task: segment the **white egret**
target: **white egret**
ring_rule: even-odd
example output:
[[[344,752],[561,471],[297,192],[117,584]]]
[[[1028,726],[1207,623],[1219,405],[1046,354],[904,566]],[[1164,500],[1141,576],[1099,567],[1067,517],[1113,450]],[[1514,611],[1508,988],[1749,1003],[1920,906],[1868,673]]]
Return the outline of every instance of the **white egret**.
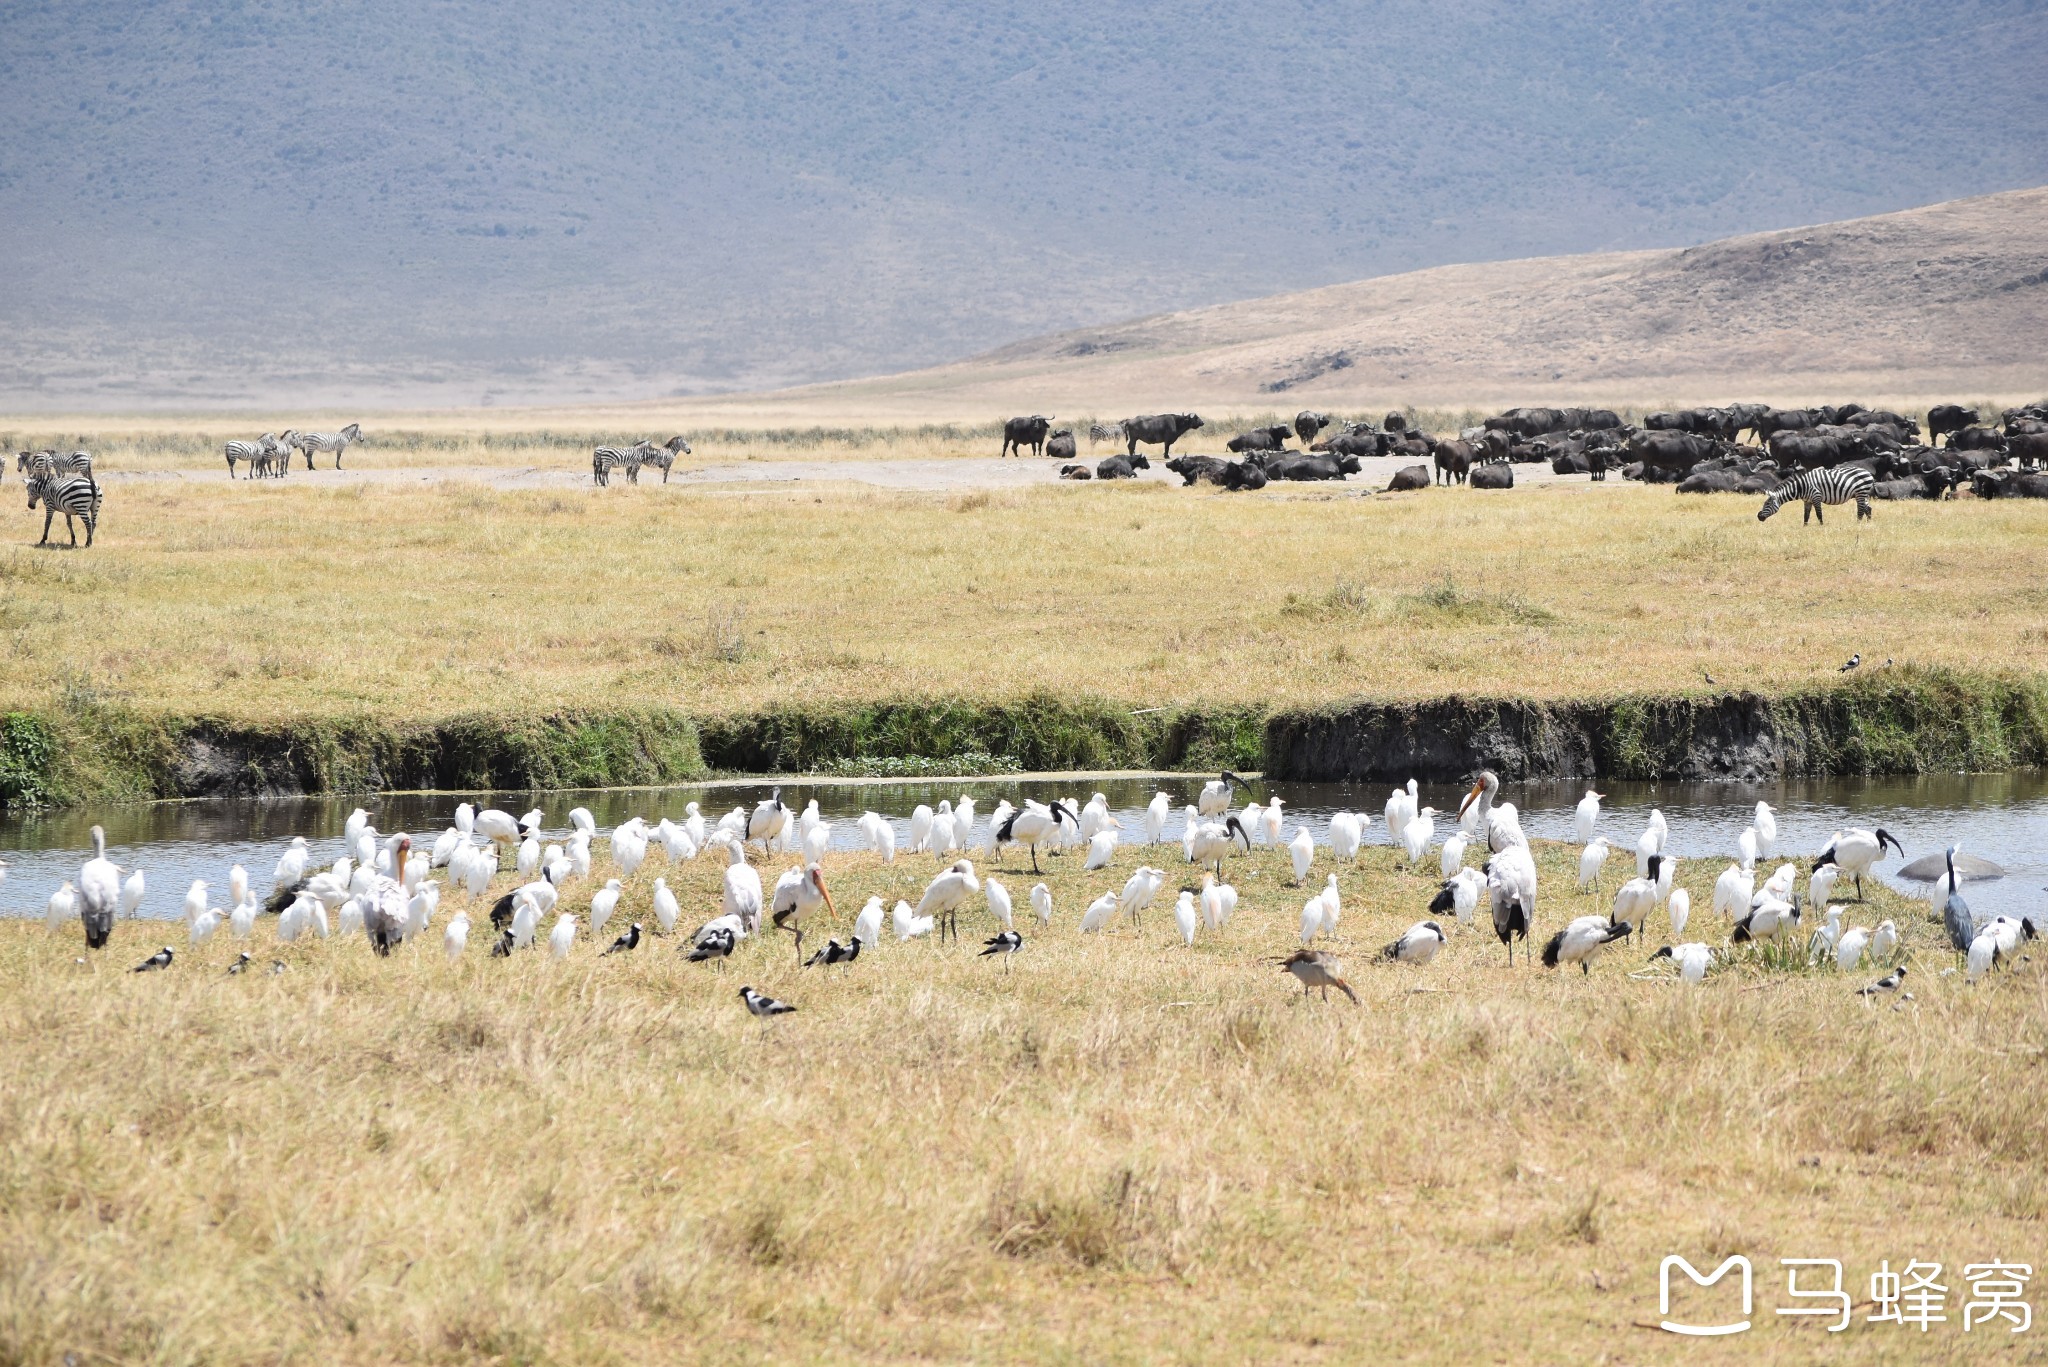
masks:
[[[1362,827],[1359,817],[1355,813],[1341,811],[1333,814],[1329,820],[1329,835],[1333,857],[1340,862],[1355,862],[1362,843]]]
[[[88,949],[103,948],[109,940],[121,898],[120,870],[105,855],[106,840],[103,828],[94,824],[90,832],[96,854],[81,867],[77,885],[79,909]]]
[[[465,951],[470,924],[467,913],[457,912],[449,921],[444,930],[444,952],[451,962],[458,961]]]
[[[1306,826],[1300,826],[1287,846],[1294,875],[1294,881],[1298,885],[1304,882],[1312,866],[1314,855],[1314,842],[1312,834]]]
[[[1600,814],[1600,803],[1604,795],[1589,788],[1574,809],[1574,837],[1584,844],[1594,839]]]
[[[576,919],[573,914],[565,912],[560,914],[549,936],[549,946],[552,956],[558,960],[566,959],[571,952],[577,933]]]
[[[1185,945],[1192,948],[1200,921],[1196,908],[1194,893],[1184,889],[1179,892],[1174,911],[1174,916],[1176,927]]]
[[[1434,837],[1434,818],[1437,814],[1435,808],[1423,807],[1406,823],[1401,839],[1404,851],[1411,866],[1420,864],[1425,856]]]
[[[1007,889],[994,877],[989,877],[983,885],[984,896],[991,914],[995,917],[1003,931],[1014,930],[1012,901]]]
[[[1597,886],[1601,870],[1610,852],[1610,845],[1606,838],[1600,836],[1587,844],[1581,854],[1578,867],[1578,887],[1581,891]]]
[[[1054,909],[1052,896],[1046,884],[1041,882],[1034,885],[1030,893],[1030,901],[1039,924],[1043,926],[1050,926]]]
[[[1463,866],[1464,857],[1469,841],[1467,836],[1460,830],[1454,830],[1445,840],[1440,851],[1440,874],[1447,879],[1456,875]]]
[[[679,917],[679,900],[667,885],[665,877],[657,877],[654,883],[652,896],[655,919],[662,934],[666,935],[672,933]]]
[[[869,945],[878,944],[884,911],[883,900],[879,895],[872,895],[855,918],[853,936],[856,941]]]

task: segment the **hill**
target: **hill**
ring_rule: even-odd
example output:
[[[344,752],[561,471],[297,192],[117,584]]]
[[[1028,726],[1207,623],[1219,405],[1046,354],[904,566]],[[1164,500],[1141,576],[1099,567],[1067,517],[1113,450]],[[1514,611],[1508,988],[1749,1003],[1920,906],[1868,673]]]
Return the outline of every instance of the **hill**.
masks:
[[[931,415],[1050,410],[1107,414],[1166,407],[1248,411],[1322,405],[1356,410],[1404,403],[1463,406],[1576,398],[1648,404],[1753,398],[1801,402],[1832,395],[1919,401],[2048,393],[2048,269],[2048,190],[2034,188],[1846,222],[1731,238],[1692,248],[1546,258],[1437,268],[1035,338],[950,366],[869,382],[821,387],[789,398],[821,408]]]
[[[2026,0],[1968,0],[1935,8],[1893,0],[1686,0],[1644,9],[1550,0],[1524,5],[1177,0],[917,8],[875,2],[687,9],[641,0],[321,6],[266,0],[102,10],[27,0],[0,12],[0,70],[10,86],[10,136],[0,144],[0,237],[10,260],[0,404],[12,408],[187,408],[326,399],[370,404],[561,402],[762,388],[916,367],[1109,318],[1294,290],[1443,263],[1658,246],[2048,182],[2048,86],[2024,76],[2048,63],[2048,14]]]

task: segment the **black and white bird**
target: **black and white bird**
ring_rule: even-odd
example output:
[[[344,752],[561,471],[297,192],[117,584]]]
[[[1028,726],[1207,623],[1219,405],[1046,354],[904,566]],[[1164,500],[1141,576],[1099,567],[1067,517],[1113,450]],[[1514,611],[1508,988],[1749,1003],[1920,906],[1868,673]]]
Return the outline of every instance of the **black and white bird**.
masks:
[[[979,956],[1002,955],[1007,973],[1010,959],[1022,946],[1024,940],[1020,933],[1014,930],[1008,930],[985,941]]]
[[[1895,838],[1881,828],[1876,829],[1851,828],[1837,833],[1827,848],[1813,863],[1814,870],[1832,862],[1842,872],[1852,876],[1857,890],[1857,900],[1864,900],[1861,878],[1883,857],[1887,843],[1902,859],[1906,854]]]
[[[1581,967],[1583,973],[1589,974],[1591,961],[1609,945],[1632,934],[1634,928],[1626,921],[1617,922],[1606,916],[1591,915],[1575,918],[1546,944],[1542,953],[1542,961],[1547,968],[1556,968],[1563,964],[1574,963]]]
[[[1329,953],[1303,948],[1278,961],[1280,968],[1296,977],[1303,987],[1304,997],[1313,989],[1319,989],[1325,1001],[1330,987],[1337,987],[1356,1005],[1360,1004],[1356,993],[1343,978],[1341,962]]]
[[[862,948],[862,942],[857,936],[848,944],[843,944],[835,938],[829,940],[826,946],[818,950],[802,965],[807,968],[820,965],[829,966],[850,964],[856,960]]]
[[[1500,942],[1508,948],[1511,966],[1515,938],[1526,942],[1533,920],[1536,891],[1536,871],[1532,857],[1526,845],[1511,845],[1498,853],[1485,865],[1493,925]]]
[[[1246,786],[1243,780],[1230,771],[1223,771],[1218,779],[1205,783],[1197,798],[1197,809],[1203,817],[1219,817],[1228,811],[1235,787]]]
[[[721,963],[732,955],[737,943],[739,933],[731,926],[708,926],[699,932],[688,949],[689,962],[717,961]]]
[[[1379,957],[1381,961],[1421,964],[1428,964],[1447,940],[1440,924],[1432,919],[1415,924],[1398,939],[1382,948]]]
[[[1796,930],[1801,919],[1800,910],[1796,902],[1760,894],[1748,913],[1736,921],[1730,937],[1733,944],[1776,939],[1783,932]]]
[[[1869,985],[1858,990],[1858,995],[1869,998],[1887,995],[1897,992],[1902,986],[1907,975],[1907,967],[1901,966],[1890,974]]]
[[[997,844],[1024,843],[1030,848],[1033,872],[1039,872],[1035,852],[1039,845],[1056,839],[1063,821],[1079,831],[1079,818],[1059,800],[1044,805],[1028,799],[1021,808],[1011,813],[996,829],[995,840]]]
[[[134,967],[131,971],[137,973],[161,970],[170,967],[174,958],[174,952],[171,946],[166,945],[158,952]]]
[[[789,819],[789,810],[780,800],[780,786],[772,790],[770,797],[760,802],[748,818],[746,841],[761,841],[765,854],[769,842],[781,834]]]
[[[1703,980],[1712,962],[1713,952],[1710,946],[1699,942],[1663,946],[1651,956],[1651,962],[1664,958],[1672,959],[1678,970],[1680,979],[1688,983],[1697,983]]]
[[[625,933],[616,938],[600,957],[621,952],[629,952],[637,948],[642,934],[642,924],[634,921]]]
[[[748,986],[741,986],[739,994],[749,1012],[756,1017],[764,1020],[777,1015],[793,1013],[797,1010],[794,1006],[763,994]]]
[[[1838,672],[1847,673],[1860,667],[1861,659],[1860,653],[1855,653],[1842,665],[1838,668]]]
[[[246,952],[242,952],[228,967],[226,971],[229,976],[245,972],[252,961],[252,956]]]
[[[1992,919],[1974,938],[1967,953],[1967,980],[1975,983],[1996,966],[2010,965],[2017,956],[2023,943],[2035,937],[2035,928],[2030,920],[1999,916]]]

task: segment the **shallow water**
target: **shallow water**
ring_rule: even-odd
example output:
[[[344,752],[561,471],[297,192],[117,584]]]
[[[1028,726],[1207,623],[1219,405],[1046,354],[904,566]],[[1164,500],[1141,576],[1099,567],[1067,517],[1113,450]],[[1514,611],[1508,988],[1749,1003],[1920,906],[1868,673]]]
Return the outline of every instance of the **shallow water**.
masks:
[[[1725,864],[1760,798],[1778,813],[1778,861],[1819,852],[1834,831],[1850,825],[1886,828],[1914,858],[1954,841],[2009,870],[2003,879],[1964,886],[1978,914],[2042,912],[2048,901],[2048,770],[2025,770],[2006,774],[1803,780],[1766,785],[1613,782],[1607,786],[1600,832],[1625,846],[1609,870],[1621,867],[1652,806],[1662,809],[1670,825],[1670,851],[1680,858]],[[0,820],[0,854],[10,865],[0,892],[0,914],[41,915],[50,893],[90,855],[89,825],[105,826],[113,861],[145,870],[150,891],[139,914],[175,918],[190,880],[205,878],[223,901],[229,867],[245,864],[259,893],[268,889],[277,857],[292,835],[307,835],[318,864],[341,855],[340,831],[357,798],[135,804]],[[1155,791],[1167,791],[1175,804],[1165,832],[1177,839],[1182,805],[1193,800],[1203,776],[1158,780],[1041,780],[996,778],[937,784],[922,781],[783,786],[783,800],[797,811],[814,797],[833,826],[833,848],[853,848],[860,840],[853,820],[870,808],[892,819],[902,844],[912,808],[970,794],[978,800],[977,832],[998,799],[1069,797],[1078,805],[1100,790],[1122,818],[1125,842],[1142,840],[1140,814]],[[566,836],[570,808],[588,806],[603,831],[632,816],[682,818],[688,801],[700,801],[707,820],[768,795],[765,785],[625,791],[393,796],[360,801],[380,830],[438,834],[462,797],[518,813],[540,806],[553,836]],[[1324,842],[1331,813],[1353,809],[1373,819],[1368,843],[1390,844],[1381,815],[1389,789],[1383,785],[1261,782],[1251,790],[1257,800],[1281,796],[1289,829],[1305,821]],[[1501,797],[1517,804],[1530,837],[1570,839],[1572,808],[1584,790],[1583,783],[1509,783]],[[1423,804],[1451,811],[1463,795],[1460,787],[1424,785]],[[1455,825],[1444,817],[1437,822],[1439,839]]]

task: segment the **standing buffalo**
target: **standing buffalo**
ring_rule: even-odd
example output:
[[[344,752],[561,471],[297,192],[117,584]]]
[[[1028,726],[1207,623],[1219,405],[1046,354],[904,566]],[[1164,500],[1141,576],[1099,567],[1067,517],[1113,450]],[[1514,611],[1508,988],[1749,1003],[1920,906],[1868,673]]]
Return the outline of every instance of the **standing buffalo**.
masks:
[[[1475,458],[1475,453],[1471,444],[1462,440],[1438,442],[1433,451],[1433,461],[1436,472],[1443,484],[1466,483]]]
[[[1320,432],[1332,425],[1332,420],[1328,415],[1310,410],[1303,410],[1294,417],[1293,430],[1304,446],[1309,445]]]
[[[1196,413],[1137,416],[1127,420],[1122,425],[1127,444],[1127,455],[1136,456],[1139,443],[1163,445],[1163,456],[1170,456],[1172,445],[1183,436],[1204,426],[1204,422]]]
[[[1041,455],[1052,420],[1040,414],[1028,417],[1013,417],[1004,423],[1004,441],[1000,456],[1007,456],[1014,453],[1021,457],[1023,448],[1030,445],[1035,455]]]
[[[1975,410],[1952,403],[1932,406],[1927,413],[1927,440],[1930,445],[1938,444],[1942,436],[1968,427],[1980,421],[1980,414]]]

